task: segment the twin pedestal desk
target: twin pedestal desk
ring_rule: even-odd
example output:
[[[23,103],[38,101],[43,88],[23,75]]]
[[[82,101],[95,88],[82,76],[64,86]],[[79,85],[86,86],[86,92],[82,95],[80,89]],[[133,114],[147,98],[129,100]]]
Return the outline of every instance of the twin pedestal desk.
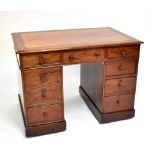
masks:
[[[62,131],[66,129],[66,122],[64,116],[63,80],[63,65],[81,64],[81,71],[79,91],[82,97],[96,118],[101,123],[106,123],[130,118],[134,117],[135,112],[134,107],[134,103],[136,87],[137,72],[140,48],[141,41],[120,32],[109,27],[104,28],[73,29],[69,30],[59,30],[35,32],[29,32],[13,33],[12,35],[19,67],[19,99],[24,120],[26,132],[26,136],[30,137],[50,133]]]

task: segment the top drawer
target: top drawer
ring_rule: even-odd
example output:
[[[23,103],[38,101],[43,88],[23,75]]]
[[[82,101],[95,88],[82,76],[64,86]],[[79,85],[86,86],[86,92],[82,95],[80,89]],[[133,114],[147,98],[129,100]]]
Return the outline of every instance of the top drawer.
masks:
[[[64,52],[63,55],[63,64],[77,64],[90,62],[103,61],[104,57],[105,49],[94,49],[92,50],[88,50],[74,51]]]
[[[21,67],[24,68],[39,66],[43,66],[53,64],[59,64],[60,62],[60,53],[48,53],[44,54],[36,54],[22,55],[21,58]]]
[[[139,57],[139,46],[135,45],[136,46],[128,46],[116,47],[108,48],[108,58],[126,58],[135,57]]]
[[[31,87],[36,87],[44,85],[50,86],[54,84],[61,84],[62,80],[61,78],[62,72],[62,68],[60,67],[46,67],[46,68],[30,69],[25,70],[22,72],[23,82],[23,83],[26,88]]]

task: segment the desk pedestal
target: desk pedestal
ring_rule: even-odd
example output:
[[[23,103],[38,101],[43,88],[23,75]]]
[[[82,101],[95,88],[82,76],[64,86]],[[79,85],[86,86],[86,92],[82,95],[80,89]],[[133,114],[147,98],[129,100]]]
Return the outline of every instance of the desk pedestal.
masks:
[[[81,86],[79,88],[79,92],[81,96],[87,105],[98,121],[99,123],[104,124],[102,123],[107,123],[116,121],[128,119],[134,117],[135,113],[135,110],[134,109],[130,110],[123,111],[119,112],[108,113],[108,114],[101,113],[95,105],[95,104],[87,94]]]
[[[66,130],[66,122],[65,120],[60,122],[50,123],[41,125],[29,126],[26,125],[26,119],[24,113],[23,107],[22,105],[22,101],[20,95],[20,93],[18,96],[20,105],[23,118],[25,129],[25,133],[27,137],[30,137],[42,135],[52,133],[60,132]]]

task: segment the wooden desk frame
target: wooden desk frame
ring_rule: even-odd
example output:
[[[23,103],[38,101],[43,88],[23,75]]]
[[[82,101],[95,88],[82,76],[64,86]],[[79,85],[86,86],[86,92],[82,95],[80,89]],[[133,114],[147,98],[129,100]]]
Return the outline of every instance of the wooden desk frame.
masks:
[[[81,74],[80,76],[81,80],[79,90],[80,94],[96,118],[101,123],[105,123],[132,118],[135,115],[134,104],[139,56],[141,41],[138,40],[111,28],[107,27],[108,28],[81,29],[33,32],[12,33],[19,69],[19,99],[23,116],[26,132],[26,136],[30,137],[40,135],[62,131],[66,129],[66,122],[64,116],[63,82],[63,65],[81,64]]]

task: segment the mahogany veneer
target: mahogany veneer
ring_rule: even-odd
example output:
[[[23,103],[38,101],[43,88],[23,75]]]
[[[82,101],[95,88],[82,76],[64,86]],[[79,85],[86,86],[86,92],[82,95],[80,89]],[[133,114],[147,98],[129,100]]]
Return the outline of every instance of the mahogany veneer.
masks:
[[[81,81],[79,90],[82,97],[94,115],[100,123],[104,123],[127,119],[133,117],[135,113],[134,106],[134,101],[136,88],[137,72],[140,48],[141,41],[120,32],[109,27],[104,28],[75,29],[67,30],[57,30],[49,31],[12,33],[18,64],[19,66],[19,99],[26,130],[26,136],[30,137],[45,134],[62,131],[66,129],[66,122],[64,116],[63,82],[63,65],[81,64]]]

